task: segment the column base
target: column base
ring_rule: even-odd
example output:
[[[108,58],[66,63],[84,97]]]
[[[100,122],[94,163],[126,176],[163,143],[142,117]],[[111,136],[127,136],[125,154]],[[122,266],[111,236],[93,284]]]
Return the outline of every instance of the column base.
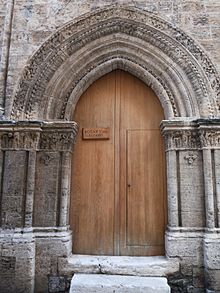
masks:
[[[204,254],[205,272],[207,292],[220,292],[220,234],[216,232],[210,233],[206,233],[204,237]]]
[[[58,229],[56,228],[41,229],[35,228],[36,246],[36,265],[35,288],[35,292],[40,293],[47,293],[50,285],[50,288],[57,287],[61,286],[62,288],[66,286],[65,277],[60,274],[58,264],[60,259],[67,259],[72,253],[72,233],[69,231],[61,231],[66,229],[59,228],[60,231],[54,231]],[[51,291],[51,288],[50,292],[58,292],[56,291]]]
[[[15,293],[19,292],[28,293],[34,292],[35,263],[35,239],[34,235],[31,231],[26,232],[20,230],[0,230],[0,280],[1,278],[0,286],[0,292],[9,293]]]

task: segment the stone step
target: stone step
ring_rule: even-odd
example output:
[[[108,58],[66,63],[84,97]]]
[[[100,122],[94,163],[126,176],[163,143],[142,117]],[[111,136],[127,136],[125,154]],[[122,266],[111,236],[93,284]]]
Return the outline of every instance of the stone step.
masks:
[[[163,256],[145,257],[116,256],[106,256],[78,255],[74,255],[68,259],[68,269],[75,273],[86,274],[98,274],[121,275],[146,276],[151,277],[165,277],[169,275],[173,274],[179,271],[179,261],[175,259],[169,259]]]
[[[171,292],[169,287],[167,283],[167,279],[162,277],[143,277],[127,276],[113,275],[91,274],[75,274],[72,279],[71,284],[70,293],[167,293]]]

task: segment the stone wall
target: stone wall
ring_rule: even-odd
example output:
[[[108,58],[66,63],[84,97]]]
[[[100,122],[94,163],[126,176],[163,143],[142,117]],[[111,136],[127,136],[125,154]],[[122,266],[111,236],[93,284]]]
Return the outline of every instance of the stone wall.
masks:
[[[6,10],[6,1],[2,0],[0,2],[0,63],[1,61],[1,57],[3,41],[3,33],[5,20]]]
[[[32,292],[35,286],[36,292],[48,292],[48,276],[52,292],[57,292],[61,281],[64,293],[67,289],[66,279],[70,276],[62,276],[63,263],[68,263],[68,258],[71,254],[71,232],[68,225],[71,153],[78,126],[70,122],[60,122],[61,119],[69,120],[79,97],[89,84],[109,71],[118,68],[129,71],[151,86],[158,96],[164,109],[167,120],[163,124],[162,129],[166,143],[168,191],[168,227],[166,235],[166,257],[180,260],[180,275],[168,276],[175,292],[204,292],[205,287],[211,292],[220,292],[219,231],[220,227],[219,152],[220,146],[219,129],[220,121],[216,119],[206,119],[219,114],[219,100],[220,46],[220,4],[218,0],[160,0],[130,1],[40,0],[36,1],[26,0],[0,1],[0,101],[1,115],[6,110],[8,119],[29,120],[38,120],[38,122],[5,121],[3,115],[0,127],[0,224],[0,271],[4,281],[0,283],[0,292]],[[115,20],[113,10],[101,12],[94,16],[90,13],[101,7],[115,3],[139,7],[141,11],[117,9],[119,21]],[[79,16],[82,24],[75,26],[73,22],[59,30],[67,21],[72,21]],[[204,47],[204,52],[194,44],[190,35]],[[172,27],[151,15],[156,15],[172,23]],[[15,90],[17,94],[11,115],[12,101]],[[145,8],[154,14],[141,13]],[[218,72],[214,68],[207,56],[210,56]],[[48,118],[54,122],[39,122]],[[183,28],[187,35],[175,28]],[[88,18],[84,17],[82,13],[88,13]],[[130,25],[129,21],[133,21],[133,29]],[[137,54],[137,46],[142,54]],[[197,119],[204,115],[205,120]],[[95,31],[89,30],[91,25]],[[27,62],[26,70],[22,71]],[[47,174],[51,175],[47,180]]]
[[[7,83],[7,99],[10,99],[11,96],[21,71],[28,59],[47,38],[58,28],[67,22],[84,13],[92,11],[99,7],[112,4],[118,3],[136,6],[151,11],[172,23],[174,25],[183,29],[190,35],[196,39],[207,51],[217,67],[220,69],[220,58],[218,53],[220,50],[220,23],[219,18],[220,4],[218,0],[194,0],[190,1],[174,0],[142,0],[136,1],[132,0],[104,1],[82,0],[78,1],[58,0],[49,0],[35,1],[23,0],[21,1],[15,1],[14,5],[10,54]],[[4,7],[8,1],[2,0],[0,5]],[[3,86],[1,82],[0,88]],[[10,13],[10,8],[7,12]]]
[[[1,163],[0,168],[1,178],[0,187],[1,191],[0,224],[0,273],[1,277],[0,292],[34,292],[35,283],[39,292],[47,292],[48,282],[48,275],[57,273],[58,258],[66,258],[71,252],[72,235],[68,230],[68,207],[70,188],[69,176],[70,170],[70,157],[77,130],[76,123],[42,123],[30,122],[16,123],[9,121],[0,124],[0,155]],[[38,191],[41,186],[41,192]],[[58,168],[59,177],[57,175]]]

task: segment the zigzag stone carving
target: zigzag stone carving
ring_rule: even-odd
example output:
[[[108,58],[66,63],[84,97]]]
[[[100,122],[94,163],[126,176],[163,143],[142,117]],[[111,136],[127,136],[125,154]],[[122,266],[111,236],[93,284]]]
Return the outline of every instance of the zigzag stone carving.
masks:
[[[35,119],[39,118],[62,119],[71,120],[71,114],[80,95],[93,81],[105,73],[118,68],[129,71],[151,86],[158,96],[164,108],[166,118],[190,116],[195,117],[214,117],[219,115],[220,79],[214,66],[204,51],[196,44],[194,40],[180,30],[151,13],[134,8],[117,5],[112,6],[84,15],[62,27],[46,41],[34,55],[26,66],[20,79],[14,98],[14,102],[11,114],[11,119]]]

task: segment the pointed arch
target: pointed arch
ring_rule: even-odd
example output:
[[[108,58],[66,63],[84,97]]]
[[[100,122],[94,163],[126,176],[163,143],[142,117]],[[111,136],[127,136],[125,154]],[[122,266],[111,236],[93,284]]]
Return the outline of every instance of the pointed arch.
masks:
[[[62,119],[69,120],[79,97],[89,85],[104,74],[114,69],[122,69],[131,73],[142,80],[153,89],[159,98],[164,109],[165,116],[168,120],[177,117],[206,117],[219,115],[219,100],[220,84],[217,72],[211,61],[202,48],[196,44],[194,40],[179,29],[151,13],[136,8],[117,5],[100,9],[82,16],[63,26],[46,41],[33,56],[25,67],[14,96],[14,100],[11,115],[11,119],[52,119],[56,120]]]

